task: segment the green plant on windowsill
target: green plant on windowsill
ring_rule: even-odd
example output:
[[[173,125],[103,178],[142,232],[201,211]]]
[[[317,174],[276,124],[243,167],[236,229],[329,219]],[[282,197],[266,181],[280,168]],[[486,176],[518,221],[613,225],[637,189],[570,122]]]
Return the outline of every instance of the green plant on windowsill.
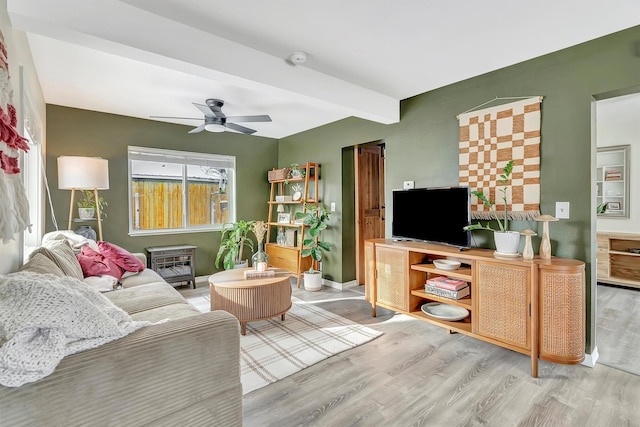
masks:
[[[93,190],[81,190],[81,198],[77,201],[77,205],[79,209],[93,209],[95,214],[96,209],[99,208],[100,212],[101,218],[105,218],[108,217],[106,213],[103,208],[109,204],[104,200],[102,196],[99,196],[97,205],[96,207],[96,202],[95,195]],[[93,214],[90,216],[93,217]]]

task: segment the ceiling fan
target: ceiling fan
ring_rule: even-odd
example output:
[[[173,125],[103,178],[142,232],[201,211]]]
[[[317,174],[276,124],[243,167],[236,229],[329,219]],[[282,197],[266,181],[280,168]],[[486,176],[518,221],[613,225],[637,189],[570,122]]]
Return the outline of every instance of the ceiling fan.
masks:
[[[211,132],[224,132],[227,128],[244,134],[251,135],[257,131],[237,124],[237,122],[270,122],[272,121],[269,115],[233,116],[227,116],[222,112],[223,100],[215,99],[206,99],[206,105],[194,103],[192,104],[201,111],[204,115],[204,123],[188,132],[189,133],[198,133],[204,130]],[[150,116],[150,118],[178,119],[199,120],[203,120],[202,118],[177,117],[157,116]]]

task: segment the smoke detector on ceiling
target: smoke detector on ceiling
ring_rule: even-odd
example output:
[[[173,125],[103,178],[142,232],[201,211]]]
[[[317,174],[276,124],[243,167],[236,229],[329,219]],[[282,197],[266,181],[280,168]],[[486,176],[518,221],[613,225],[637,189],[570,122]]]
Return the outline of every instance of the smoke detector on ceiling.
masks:
[[[293,52],[289,57],[290,62],[295,65],[301,64],[305,63],[307,59],[307,55],[306,53],[301,51],[296,51],[298,52]]]

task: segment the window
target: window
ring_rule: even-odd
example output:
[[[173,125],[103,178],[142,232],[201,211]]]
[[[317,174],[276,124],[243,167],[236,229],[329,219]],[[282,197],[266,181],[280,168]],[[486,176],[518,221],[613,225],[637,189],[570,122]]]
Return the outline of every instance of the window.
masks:
[[[220,230],[223,224],[235,221],[235,157],[211,154],[185,152],[129,146],[128,150],[129,172],[129,235],[158,234]]]
[[[21,116],[19,118],[23,136],[28,139],[29,149],[27,153],[21,152],[21,172],[26,196],[29,203],[29,218],[32,225],[23,232],[23,260],[28,259],[30,253],[40,245],[44,227],[43,220],[43,181],[46,177],[43,172],[42,133],[42,122],[33,102],[24,77],[23,67],[19,66]]]

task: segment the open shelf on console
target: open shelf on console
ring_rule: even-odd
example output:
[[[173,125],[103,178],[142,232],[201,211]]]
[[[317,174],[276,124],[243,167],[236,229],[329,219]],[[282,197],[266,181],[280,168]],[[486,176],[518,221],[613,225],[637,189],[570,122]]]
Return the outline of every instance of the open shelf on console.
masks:
[[[412,290],[411,295],[430,300],[461,307],[466,309],[470,311],[472,310],[472,301],[470,296],[465,297],[457,300],[452,299],[438,296],[433,294],[426,293],[425,291],[419,290]]]
[[[471,334],[472,330],[471,316],[459,321],[448,321],[434,318],[427,315],[419,309],[408,313],[412,316],[426,321],[453,331],[459,332],[465,334]]]
[[[463,264],[461,267],[455,270],[443,270],[436,268],[434,264],[428,263],[430,264],[414,264],[410,266],[412,270],[420,271],[429,273],[433,273],[441,275],[459,279],[470,282],[472,279],[471,267]]]

